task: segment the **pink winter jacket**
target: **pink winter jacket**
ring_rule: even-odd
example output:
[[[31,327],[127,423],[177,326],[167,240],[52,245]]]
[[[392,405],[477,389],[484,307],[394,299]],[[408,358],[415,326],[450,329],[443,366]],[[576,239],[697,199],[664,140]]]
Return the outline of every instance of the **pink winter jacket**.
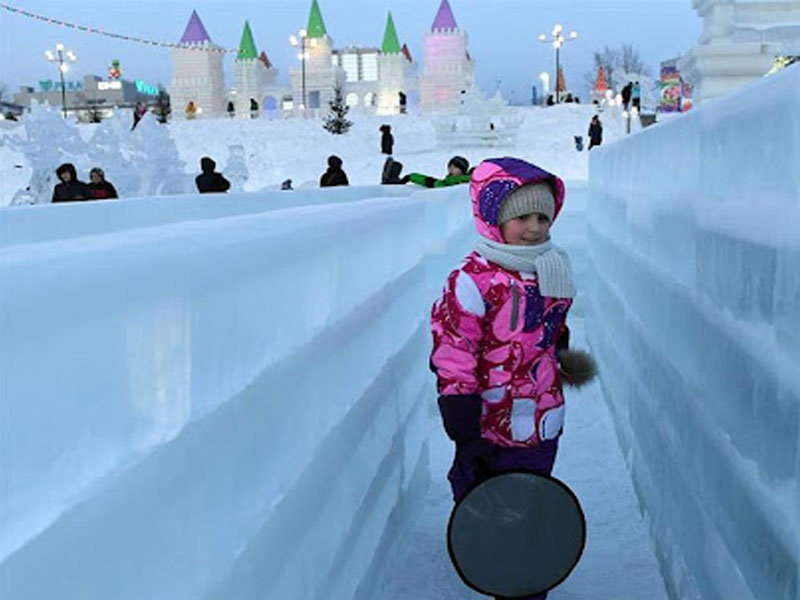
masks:
[[[507,270],[474,252],[467,256],[460,268],[449,274],[443,295],[434,305],[432,311],[433,350],[430,361],[438,377],[438,391],[442,396],[476,394],[482,397],[481,436],[499,446],[526,448],[557,437],[561,432],[564,416],[564,404],[555,345],[561,335],[566,335],[565,319],[572,299],[542,297],[535,274]],[[496,220],[500,205],[505,196],[521,185],[542,181],[551,182],[556,199],[554,221],[563,205],[565,187],[559,178],[531,164],[511,158],[485,160],[473,173],[470,188],[474,216],[478,233],[494,241],[504,242]]]

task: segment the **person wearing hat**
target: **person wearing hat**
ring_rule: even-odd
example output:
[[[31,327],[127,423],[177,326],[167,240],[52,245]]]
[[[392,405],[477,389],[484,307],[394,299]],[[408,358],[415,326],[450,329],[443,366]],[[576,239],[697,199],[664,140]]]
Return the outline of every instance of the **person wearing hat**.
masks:
[[[95,167],[90,170],[90,181],[88,187],[91,200],[111,199],[118,198],[118,194],[113,184],[106,180],[104,172],[100,167]]]
[[[230,183],[222,174],[215,171],[216,163],[212,158],[206,156],[201,158],[200,162],[201,166],[201,174],[196,177],[195,181],[197,188],[200,193],[222,193],[227,192],[230,188]]]
[[[479,236],[475,249],[447,278],[443,294],[432,307],[431,324],[433,343],[430,365],[437,377],[438,403],[446,433],[455,443],[455,457],[448,476],[456,503],[473,488],[493,475],[508,471],[525,471],[549,476],[553,466],[564,421],[564,401],[562,382],[578,386],[590,381],[596,368],[589,354],[569,350],[569,331],[565,321],[576,294],[568,254],[551,242],[550,231],[564,204],[564,184],[560,178],[520,159],[506,157],[483,161],[472,173],[470,189],[474,219]]]
[[[323,174],[320,179],[320,187],[349,186],[349,181],[345,172],[342,168],[343,163],[341,158],[335,155],[330,155],[327,160],[328,168]]]
[[[469,163],[466,158],[459,156],[455,156],[447,163],[447,169],[448,173],[443,179],[439,179],[426,175],[418,173],[411,173],[403,177],[399,182],[404,183],[411,182],[429,188],[437,188],[450,186],[470,182],[470,174]]]
[[[71,163],[63,163],[56,170],[56,174],[60,181],[54,188],[52,199],[52,203],[79,201],[92,199],[87,184],[77,179],[77,172],[75,166]]]

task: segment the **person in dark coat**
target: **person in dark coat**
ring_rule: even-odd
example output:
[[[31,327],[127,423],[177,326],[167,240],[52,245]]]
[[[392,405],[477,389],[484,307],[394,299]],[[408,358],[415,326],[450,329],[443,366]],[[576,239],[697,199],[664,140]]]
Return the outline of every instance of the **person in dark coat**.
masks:
[[[320,177],[320,187],[348,186],[349,182],[346,174],[342,169],[342,159],[335,155],[331,155],[328,159],[328,170]]]
[[[90,199],[95,200],[119,198],[117,192],[114,186],[109,182],[105,178],[103,169],[96,167],[90,170],[90,182],[87,187],[88,187],[90,195]]]
[[[202,173],[196,177],[195,181],[199,192],[202,193],[213,193],[226,192],[230,187],[230,182],[221,174],[214,171],[216,163],[208,156],[201,158],[201,167]]]
[[[137,102],[133,110],[133,124],[131,130],[134,130],[138,124],[147,112],[147,106],[142,102]]]
[[[594,115],[591,120],[588,132],[588,136],[590,141],[587,150],[591,150],[592,147],[601,145],[603,132],[603,127],[598,115]]]
[[[402,184],[400,174],[402,171],[403,167],[402,163],[394,160],[390,157],[387,157],[383,168],[381,180],[381,184]]]
[[[56,168],[56,173],[61,182],[56,185],[54,189],[52,203],[61,202],[80,201],[90,199],[90,192],[87,184],[77,179],[77,173],[73,164],[69,163],[65,163]]]
[[[621,94],[624,110],[628,110],[630,105],[633,87],[633,82],[629,82],[621,89]]]
[[[394,139],[391,133],[391,126],[386,124],[385,124],[380,127],[380,131],[382,132],[381,143],[381,149],[382,153],[388,155],[392,155]]]

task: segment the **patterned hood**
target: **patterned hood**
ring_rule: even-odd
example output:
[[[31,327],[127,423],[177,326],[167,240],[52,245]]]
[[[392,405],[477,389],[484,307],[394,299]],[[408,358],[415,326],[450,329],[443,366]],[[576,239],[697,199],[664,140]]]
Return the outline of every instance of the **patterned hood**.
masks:
[[[473,172],[470,184],[470,191],[476,227],[480,235],[496,242],[504,243],[500,229],[497,223],[499,209],[506,196],[518,187],[528,184],[546,181],[550,183],[553,188],[555,199],[554,222],[563,206],[565,194],[563,181],[556,176],[534,165],[516,158],[504,157],[484,160]]]

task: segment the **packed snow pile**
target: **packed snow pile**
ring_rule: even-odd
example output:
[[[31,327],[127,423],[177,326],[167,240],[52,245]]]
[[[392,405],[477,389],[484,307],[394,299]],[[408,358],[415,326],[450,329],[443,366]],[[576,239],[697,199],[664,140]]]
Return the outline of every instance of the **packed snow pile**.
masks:
[[[26,114],[18,128],[5,131],[0,137],[0,148],[17,155],[2,163],[4,181],[7,173],[18,188],[4,183],[0,205],[31,204],[43,204],[51,201],[53,189],[57,181],[55,170],[62,163],[69,162],[75,165],[80,179],[87,180],[89,169],[98,166],[105,170],[106,179],[113,182],[121,197],[130,197],[185,193],[194,191],[193,183],[177,152],[170,132],[158,123],[152,115],[146,115],[135,130],[131,130],[130,118],[126,112],[120,112],[98,125],[79,124],[75,119],[63,120],[60,110],[34,102],[30,112]],[[29,175],[28,181],[22,181],[22,174]]]
[[[451,117],[443,126],[440,116],[403,115],[380,117],[357,110],[352,111],[353,126],[347,134],[335,136],[322,129],[321,119],[212,119],[177,121],[164,127],[148,114],[133,131],[131,115],[124,111],[99,124],[80,124],[62,119],[58,110],[38,105],[14,128],[0,131],[0,152],[5,159],[0,166],[3,182],[0,205],[49,202],[56,182],[55,168],[63,162],[73,162],[84,181],[92,167],[100,166],[123,198],[195,192],[193,179],[199,172],[199,161],[204,155],[215,159],[219,170],[233,183],[233,190],[256,191],[279,188],[282,181],[292,178],[295,188],[317,187],[329,155],[339,155],[352,185],[379,184],[386,156],[380,153],[380,125],[391,124],[395,141],[393,157],[404,165],[403,173],[419,172],[439,177],[445,175],[447,162],[455,153],[466,157],[473,166],[485,158],[509,154],[534,162],[566,179],[586,179],[588,175],[588,153],[576,151],[573,136],[585,136],[596,106],[569,104],[552,107],[506,107],[501,99],[482,100],[474,111]],[[614,113],[602,114],[605,144],[623,136],[623,121]],[[458,133],[444,142],[437,135],[437,127],[451,128],[455,123]],[[478,135],[460,135],[468,130]]]

